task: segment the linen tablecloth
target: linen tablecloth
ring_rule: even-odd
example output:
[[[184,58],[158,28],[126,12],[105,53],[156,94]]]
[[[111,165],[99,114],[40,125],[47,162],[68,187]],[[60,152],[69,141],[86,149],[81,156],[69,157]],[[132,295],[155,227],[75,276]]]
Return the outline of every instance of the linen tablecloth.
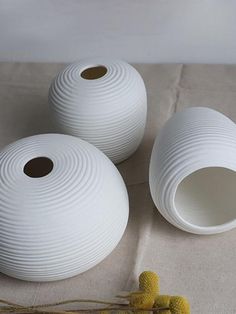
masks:
[[[0,297],[11,301],[30,305],[76,298],[90,298],[111,299],[121,291],[137,288],[137,275],[144,270],[152,270],[160,274],[161,294],[185,295],[190,301],[193,314],[232,314],[236,312],[236,230],[212,236],[202,236],[190,234],[177,229],[164,220],[155,207],[150,196],[148,181],[148,169],[150,156],[154,138],[166,121],[175,112],[191,106],[206,106],[219,110],[236,122],[236,66],[212,65],[181,65],[136,64],[135,66],[142,76],[146,85],[148,97],[148,119],[145,135],[141,145],[135,154],[118,166],[127,186],[130,200],[130,216],[127,229],[117,248],[101,263],[92,269],[73,278],[57,282],[43,283],[31,283],[10,278],[0,273]],[[50,120],[47,97],[50,81],[65,64],[0,63],[0,148],[20,138],[40,133],[58,132]]]

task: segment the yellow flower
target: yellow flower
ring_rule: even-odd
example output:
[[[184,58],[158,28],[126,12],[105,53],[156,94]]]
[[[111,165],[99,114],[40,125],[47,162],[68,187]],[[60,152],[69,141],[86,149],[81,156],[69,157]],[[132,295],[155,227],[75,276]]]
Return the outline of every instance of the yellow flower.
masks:
[[[156,296],[158,293],[159,295],[159,279],[158,275],[154,272],[148,271],[143,271],[139,277],[139,289],[144,292],[149,293]]]
[[[165,308],[165,307],[169,308],[170,304],[171,296],[167,295],[159,295],[157,296],[156,296],[155,300],[154,307],[160,307]],[[161,314],[171,314],[171,311],[169,310],[165,310],[161,311]]]
[[[155,301],[153,295],[149,294],[150,293],[140,292],[133,292],[135,293],[131,293],[129,298],[130,304],[130,306],[135,308],[136,309],[141,309],[139,310],[146,309],[151,309],[153,306]]]
[[[179,296],[172,296],[170,300],[170,305],[169,305],[171,313],[174,314],[190,314],[190,306],[188,300],[186,298]]]
[[[159,278],[157,274],[153,272],[149,271],[144,271],[139,277],[139,291],[130,293],[129,295],[125,297],[129,302],[129,306],[138,310],[140,310],[138,314],[149,314],[150,311],[146,311],[154,308],[152,307],[159,308],[168,308],[159,312],[162,314],[190,314],[190,306],[186,298],[179,296],[159,295]],[[118,313],[121,314],[129,314],[127,313]],[[101,314],[107,314],[106,312]]]

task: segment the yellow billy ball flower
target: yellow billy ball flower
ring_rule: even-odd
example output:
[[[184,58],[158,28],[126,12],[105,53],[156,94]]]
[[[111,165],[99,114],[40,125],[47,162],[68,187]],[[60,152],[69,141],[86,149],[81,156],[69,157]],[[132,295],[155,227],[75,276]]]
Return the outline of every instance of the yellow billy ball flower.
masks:
[[[159,294],[159,279],[158,275],[154,272],[150,271],[143,271],[139,277],[139,289],[147,293],[152,293],[150,294],[155,295]]]
[[[135,308],[136,309],[141,309],[139,310],[146,309],[150,309],[153,307],[154,303],[154,299],[153,295],[152,295],[148,293],[143,292],[133,292],[135,293],[131,293],[129,298],[130,302],[130,306]]]
[[[188,300],[186,298],[179,296],[172,296],[170,300],[170,304],[169,305],[171,313],[172,314],[190,314],[190,306]]]
[[[169,308],[171,297],[170,295],[160,295],[156,296],[155,300],[154,307],[167,308]],[[171,314],[171,311],[169,310],[164,310],[159,313],[163,314]]]

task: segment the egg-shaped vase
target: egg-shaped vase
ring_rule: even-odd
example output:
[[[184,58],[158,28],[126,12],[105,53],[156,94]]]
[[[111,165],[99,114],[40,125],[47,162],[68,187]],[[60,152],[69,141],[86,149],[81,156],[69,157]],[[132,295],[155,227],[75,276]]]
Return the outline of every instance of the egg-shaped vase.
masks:
[[[122,178],[115,166],[104,154],[91,144],[72,136],[59,134],[44,134],[33,136],[16,141],[5,148],[0,154],[0,272],[19,279],[31,281],[52,281],[71,277],[87,270],[99,263],[116,247],[124,232],[127,224],[129,209],[127,191]]]
[[[93,144],[107,155],[114,163],[118,163],[126,159],[136,151],[143,137],[146,123],[147,107],[147,99],[145,86],[142,78],[135,68],[125,62],[116,59],[98,58],[88,58],[72,64],[68,66],[58,74],[52,82],[49,92],[49,102],[53,119],[60,130],[64,133],[79,137]]]
[[[167,122],[156,139],[151,156],[149,175],[150,187],[153,200],[162,215],[172,224],[181,229],[192,233],[201,234],[211,234],[223,232],[236,227],[236,126],[234,122],[222,114],[214,110],[204,107],[193,107],[177,113]]]

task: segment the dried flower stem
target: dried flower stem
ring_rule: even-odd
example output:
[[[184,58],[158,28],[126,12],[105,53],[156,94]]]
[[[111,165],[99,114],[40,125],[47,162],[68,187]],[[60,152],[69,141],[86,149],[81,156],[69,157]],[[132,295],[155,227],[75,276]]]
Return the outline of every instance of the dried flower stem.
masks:
[[[93,313],[107,310],[112,311],[123,311],[121,310],[127,311],[131,311],[135,313],[143,312],[144,310],[134,308],[130,307],[124,307],[108,308],[110,309],[105,308],[93,309],[87,309],[75,310],[69,311],[71,310],[65,311],[55,311],[49,310],[51,311],[43,310],[38,310],[30,308],[25,308],[21,307],[21,308],[8,307],[8,309],[4,308],[0,309],[0,313],[6,313],[4,314],[11,313],[30,314],[36,314],[34,313],[41,314],[50,314],[48,313],[55,314],[74,314],[79,313],[77,314],[88,313]],[[145,309],[145,311],[150,312],[155,312],[157,313],[164,310],[169,310],[169,308],[165,307],[161,308],[157,308]]]
[[[78,311],[73,311],[71,312],[78,313],[90,313],[102,311],[131,311],[136,313],[145,311],[150,312],[159,312],[165,310],[169,310],[169,308],[168,307],[156,308],[147,309],[143,310],[130,307],[123,307],[119,308],[117,307],[115,308],[108,308],[90,309],[82,309]]]
[[[92,303],[101,304],[114,305],[119,306],[128,305],[126,304],[125,304],[107,301],[103,301],[91,299],[71,299],[73,300],[68,300],[54,303],[46,304],[31,306],[32,309],[47,307],[50,307],[63,305],[75,303]]]
[[[0,307],[0,313],[5,313],[5,314],[9,313],[30,314],[64,314],[87,313],[91,313],[103,311],[119,311],[123,310],[127,311],[131,311],[134,313],[143,312],[144,310],[133,308],[128,306],[128,304],[111,302],[107,301],[103,301],[90,299],[75,299],[58,302],[46,304],[41,304],[33,306],[26,306],[20,305],[15,303],[0,299],[0,304],[8,305]],[[100,304],[109,305],[109,307],[92,309],[68,310],[41,310],[42,308],[46,308],[50,307],[64,305],[71,304],[74,303],[93,303]],[[154,312],[159,313],[157,312],[170,309],[165,307],[166,308],[157,308],[145,309],[145,311]]]
[[[0,299],[0,304],[4,304],[9,306],[8,307],[0,308],[0,313],[7,313],[6,311],[12,312],[14,311],[18,313],[23,313],[23,311],[29,313],[40,313],[52,313],[51,309],[50,312],[46,311],[38,310],[37,309],[63,305],[75,303],[88,303],[105,304],[111,306],[113,305],[118,306],[125,306],[126,304],[112,302],[88,299],[77,299],[69,300],[58,302],[46,304],[41,304],[33,306],[24,306],[4,300]],[[65,311],[53,311],[54,314],[58,314],[65,313]],[[70,311],[66,311],[67,314],[72,313],[74,313]]]

